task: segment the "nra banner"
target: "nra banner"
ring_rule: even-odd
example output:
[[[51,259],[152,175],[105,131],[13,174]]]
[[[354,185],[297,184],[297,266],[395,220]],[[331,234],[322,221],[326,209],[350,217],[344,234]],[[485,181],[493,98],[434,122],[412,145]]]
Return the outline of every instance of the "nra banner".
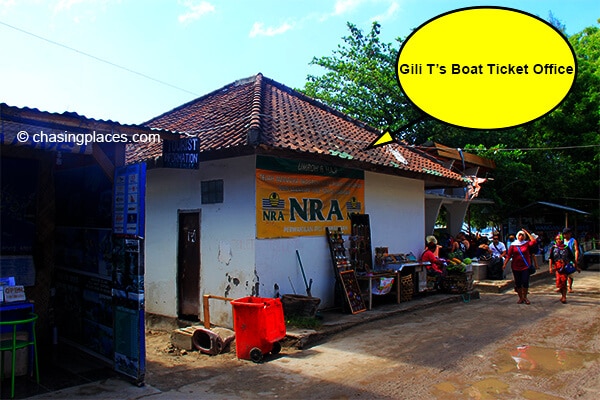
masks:
[[[345,169],[307,161],[300,161],[258,156],[256,174],[256,198],[257,239],[325,235],[325,227],[341,227],[345,233],[350,232],[350,213],[364,213],[364,171]]]

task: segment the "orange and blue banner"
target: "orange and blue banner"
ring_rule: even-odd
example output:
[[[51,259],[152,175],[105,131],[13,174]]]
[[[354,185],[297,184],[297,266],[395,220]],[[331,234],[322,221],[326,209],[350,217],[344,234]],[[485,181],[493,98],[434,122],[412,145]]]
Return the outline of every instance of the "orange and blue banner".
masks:
[[[364,213],[364,172],[313,162],[258,156],[256,172],[256,207],[257,239],[325,235],[325,227],[341,227],[344,233],[350,233],[350,215],[354,213]]]

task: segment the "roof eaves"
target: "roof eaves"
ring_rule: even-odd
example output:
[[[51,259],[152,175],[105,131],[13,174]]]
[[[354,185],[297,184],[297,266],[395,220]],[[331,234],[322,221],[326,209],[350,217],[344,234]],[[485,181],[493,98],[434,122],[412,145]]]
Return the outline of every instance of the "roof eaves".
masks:
[[[85,132],[89,130],[99,129],[116,129],[124,133],[129,134],[142,131],[163,134],[171,134],[176,132],[163,129],[152,128],[144,125],[126,124],[111,120],[105,120],[90,118],[74,112],[63,112],[63,113],[43,111],[36,108],[11,106],[5,103],[0,103],[0,119],[8,121],[44,126],[51,128]]]
[[[530,204],[510,214],[516,214],[521,212],[532,207],[541,205],[544,206],[561,210],[568,212],[577,213],[585,215],[590,215],[590,213],[570,207],[558,204],[542,201],[537,201]]]
[[[437,152],[437,155],[444,158],[462,161],[463,160],[468,163],[476,165],[484,168],[491,169],[495,169],[496,167],[495,161],[491,159],[485,158],[461,149],[452,148],[433,141],[429,148],[433,151]]]

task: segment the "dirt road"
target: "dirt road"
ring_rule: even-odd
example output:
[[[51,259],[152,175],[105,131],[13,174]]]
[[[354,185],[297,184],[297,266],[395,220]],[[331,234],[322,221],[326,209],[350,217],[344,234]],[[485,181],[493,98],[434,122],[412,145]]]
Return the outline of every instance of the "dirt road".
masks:
[[[261,364],[236,359],[235,353],[209,356],[193,352],[183,355],[168,352],[166,333],[156,332],[147,336],[147,383],[161,392],[158,397],[173,399],[256,399],[260,398],[311,399],[466,399],[600,399],[600,296],[599,291],[600,271],[584,271],[576,282],[575,289],[579,292],[569,296],[567,305],[562,305],[549,280],[537,283],[531,290],[531,305],[516,305],[516,295],[510,292],[499,294],[482,294],[479,300],[441,305],[365,324],[330,337],[324,343],[302,350],[285,347],[277,357],[271,357]],[[583,287],[584,280],[592,287]]]

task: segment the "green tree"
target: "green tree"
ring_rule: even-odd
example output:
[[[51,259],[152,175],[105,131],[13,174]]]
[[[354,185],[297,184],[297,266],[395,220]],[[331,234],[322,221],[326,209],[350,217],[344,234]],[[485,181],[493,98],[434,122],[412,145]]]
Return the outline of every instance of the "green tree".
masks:
[[[380,24],[375,21],[367,35],[353,24],[347,23],[350,34],[342,38],[344,44],[338,46],[331,56],[315,57],[309,64],[322,67],[325,71],[322,75],[308,75],[304,89],[299,89],[309,96],[315,98],[345,114],[362,121],[375,128],[396,130],[411,120],[418,118],[420,114],[406,98],[397,83],[395,69],[398,50],[390,43],[383,43],[380,39]],[[402,40],[396,39],[399,45]]]
[[[514,164],[507,162],[507,158],[514,160],[519,158],[521,152],[517,151],[501,156],[490,154],[497,162],[499,169],[496,173],[499,185],[490,185],[490,189],[497,190],[496,197],[505,196],[498,190],[511,182],[502,177],[504,171],[510,172],[512,176],[519,177],[526,171],[530,178],[525,178],[527,185],[526,189],[519,193],[512,193],[509,198],[512,203],[522,206],[541,199],[593,211],[598,215],[598,208],[600,180],[600,29],[596,27],[589,27],[569,38],[577,56],[578,74],[575,82],[570,92],[557,108],[542,118],[513,130],[502,133],[498,139],[498,143],[503,143],[513,148],[536,149],[525,151],[523,160],[529,168],[516,169]]]
[[[589,27],[569,38],[577,56],[578,74],[572,89],[561,105],[544,117],[521,127],[491,132],[466,130],[444,124],[432,119],[426,119],[404,132],[402,138],[411,144],[421,144],[431,140],[453,147],[459,147],[496,161],[497,168],[493,173],[494,180],[484,184],[480,195],[495,201],[495,206],[472,207],[472,216],[477,225],[503,222],[511,211],[542,199],[594,211],[598,220],[600,173],[600,72],[600,28]],[[376,21],[366,35],[353,24],[347,23],[350,33],[330,56],[314,57],[310,64],[323,68],[325,72],[320,75],[308,75],[303,92],[346,114],[363,121],[374,127],[395,131],[422,115],[406,98],[398,86],[395,72],[397,54],[403,39],[397,38],[395,45],[380,41],[381,26]],[[550,14],[551,23],[564,33],[567,28]]]

